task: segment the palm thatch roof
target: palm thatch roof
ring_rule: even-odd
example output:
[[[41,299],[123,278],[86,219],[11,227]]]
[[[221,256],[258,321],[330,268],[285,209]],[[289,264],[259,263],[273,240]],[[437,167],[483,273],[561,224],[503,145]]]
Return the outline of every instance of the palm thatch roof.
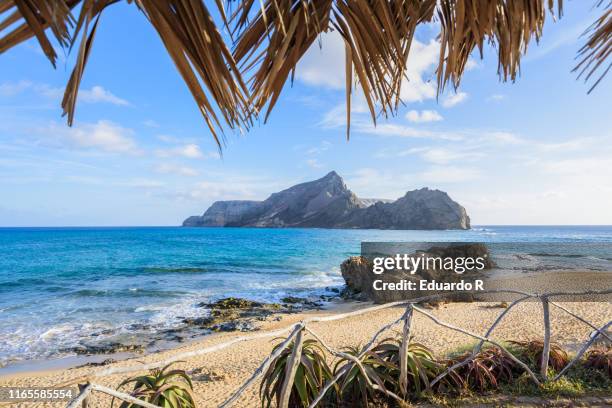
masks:
[[[431,22],[439,23],[440,54],[436,73],[439,93],[449,84],[458,88],[471,53],[477,49],[482,59],[485,42],[497,49],[498,71],[501,80],[514,80],[520,72],[520,62],[531,40],[540,40],[545,20],[562,17],[564,0],[230,0],[122,0],[137,6],[157,32],[194,98],[219,147],[224,127],[248,128],[259,113],[264,111],[266,119],[278,100],[284,85],[293,78],[298,61],[324,31],[336,30],[345,42],[346,69],[347,137],[350,131],[350,108],[353,89],[358,86],[362,89],[373,120],[396,112],[401,103],[400,92],[417,26]],[[97,28],[104,10],[121,0],[0,0],[0,54],[34,36],[54,67],[58,58],[51,37],[65,50],[77,49],[76,61],[62,100],[62,106],[69,124],[73,123],[79,86],[93,45]],[[589,28],[586,43],[579,52],[580,60],[575,69],[579,75],[598,84],[611,66],[605,64],[612,49],[612,0],[600,0],[597,6],[603,7],[603,15]],[[221,27],[217,26],[212,13],[221,15]]]

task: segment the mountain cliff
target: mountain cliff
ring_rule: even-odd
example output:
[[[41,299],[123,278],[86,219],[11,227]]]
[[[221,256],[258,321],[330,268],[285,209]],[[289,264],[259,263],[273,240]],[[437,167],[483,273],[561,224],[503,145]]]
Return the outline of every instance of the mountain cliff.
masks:
[[[445,192],[424,188],[408,192],[398,200],[360,199],[347,187],[343,180],[336,172],[332,171],[321,179],[296,185],[280,192],[274,193],[264,201],[217,201],[201,216],[192,216],[183,221],[183,226],[195,227],[202,226],[247,227],[299,227],[344,228],[399,229],[470,229],[470,222],[465,209],[449,197]]]

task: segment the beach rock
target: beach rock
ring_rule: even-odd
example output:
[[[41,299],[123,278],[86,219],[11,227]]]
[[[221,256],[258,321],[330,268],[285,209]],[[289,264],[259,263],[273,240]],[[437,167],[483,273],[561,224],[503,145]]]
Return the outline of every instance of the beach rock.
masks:
[[[223,373],[219,373],[215,371],[203,367],[201,368],[197,368],[188,372],[193,381],[209,382],[222,381],[226,379],[226,377]]]
[[[140,344],[124,344],[117,342],[106,342],[108,343],[94,344],[81,344],[75,347],[62,350],[64,351],[71,352],[80,355],[109,354],[121,352],[129,352],[140,353],[144,352],[144,346]]]
[[[214,318],[210,317],[199,317],[195,318],[186,318],[181,321],[187,325],[192,326],[208,327],[212,324],[214,323]]]
[[[263,303],[242,298],[228,297],[209,303],[202,302],[197,305],[208,310],[208,315],[197,317],[185,318],[181,321],[188,326],[193,326],[217,332],[240,331],[248,331],[259,330],[254,322],[267,320],[268,317],[276,313],[294,313],[296,308],[295,305],[283,305],[275,303]],[[305,304],[301,304],[301,311],[305,308],[313,308],[315,302],[310,302],[306,299],[292,297],[290,300],[300,301],[304,300]]]
[[[413,274],[408,271],[400,269],[388,270],[381,274],[374,274],[372,261],[363,256],[353,256],[344,261],[341,265],[341,272],[346,284],[345,297],[361,300],[365,299],[380,303],[384,303],[417,298],[433,294],[432,292],[416,290],[373,290],[373,284],[376,279],[386,283],[398,283],[402,281],[414,282],[418,286],[420,280],[434,280],[438,282],[457,282],[462,279],[473,279],[481,275],[474,272],[470,273],[458,274],[444,270],[432,269],[419,269]],[[434,246],[419,254],[426,256],[446,258],[472,257],[476,258],[480,257],[485,259],[485,270],[490,269],[494,266],[490,259],[488,248],[484,245],[470,243],[446,247]],[[474,296],[469,293],[457,293],[447,299],[457,301],[474,301]]]
[[[288,296],[283,298],[282,297],[281,302],[284,303],[290,304],[303,303],[307,301],[307,299],[305,298],[303,298],[291,296]]]
[[[334,170],[321,179],[299,184],[277,193],[273,193],[265,201],[217,201],[201,216],[192,216],[183,221],[183,226],[252,227],[307,227],[330,228],[419,229],[470,229],[470,221],[465,209],[449,197],[445,192],[424,188],[408,192],[405,196],[395,201],[380,199],[360,199],[346,185],[343,180]]]
[[[213,309],[229,310],[234,309],[241,309],[261,307],[264,305],[262,303],[249,300],[241,298],[229,297],[227,298],[220,299],[215,302],[206,304],[205,303],[205,307]]]
[[[310,300],[306,298],[292,296],[288,296],[281,299],[281,302],[286,306],[291,307],[296,305],[302,308],[306,307],[307,308],[319,308],[323,305],[320,301],[316,301]],[[323,296],[325,295],[320,295]]]
[[[80,365],[79,365],[75,368],[92,367],[97,367],[104,366],[115,363],[118,361],[116,360],[111,358],[98,362],[90,362]]]
[[[347,288],[353,291],[353,293],[361,293],[365,291],[368,285],[371,285],[372,264],[368,260],[368,259],[362,256],[353,256],[345,260],[341,265],[341,274],[345,281]]]
[[[225,322],[218,324],[212,327],[212,331],[222,332],[243,331],[241,332],[253,331],[258,330],[250,320],[238,320],[234,321]]]

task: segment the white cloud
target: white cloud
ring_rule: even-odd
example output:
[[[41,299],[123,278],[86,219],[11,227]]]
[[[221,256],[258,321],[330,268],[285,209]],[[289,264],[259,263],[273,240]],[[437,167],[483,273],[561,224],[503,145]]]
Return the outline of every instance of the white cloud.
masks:
[[[47,127],[38,131],[45,136],[40,140],[43,144],[47,143],[58,144],[62,147],[83,149],[113,153],[123,153],[136,154],[140,152],[134,139],[132,130],[109,121],[102,120],[92,124],[83,123],[70,127],[53,123]]]
[[[155,167],[155,171],[162,174],[174,174],[184,176],[196,176],[200,173],[198,171],[190,167],[168,163],[161,163]]]
[[[164,187],[166,184],[158,180],[143,178],[135,178],[115,180],[104,177],[77,175],[69,175],[65,177],[65,181],[81,184],[88,185],[109,187],[110,186],[134,188],[139,188],[148,189],[155,188],[155,189]]]
[[[492,94],[486,99],[489,101],[493,101],[498,102],[505,99],[507,97],[503,94]]]
[[[554,152],[552,151],[565,152],[583,150],[587,148],[593,148],[597,146],[597,144],[603,142],[595,138],[584,137],[582,138],[571,139],[563,141],[551,143],[536,143],[535,146],[538,149],[547,152]]]
[[[513,133],[505,131],[488,131],[483,134],[480,139],[487,142],[493,142],[499,144],[522,144],[526,142],[525,140]]]
[[[404,151],[398,153],[398,156],[403,156],[415,154],[419,156],[423,160],[427,162],[441,165],[450,163],[451,162],[458,162],[471,161],[482,157],[483,153],[462,148],[453,149],[444,147],[428,147],[424,148],[415,148]]]
[[[471,168],[452,166],[434,166],[417,175],[422,182],[433,183],[457,183],[475,180],[481,176],[481,174],[479,170]]]
[[[175,197],[181,199],[194,200],[200,203],[210,202],[216,200],[224,200],[235,199],[239,200],[250,199],[262,199],[268,196],[272,192],[277,191],[290,185],[296,184],[295,180],[291,181],[284,180],[277,177],[271,178],[259,176],[252,177],[223,174],[209,174],[210,179],[195,183],[189,191],[179,192]]]
[[[183,157],[192,159],[205,158],[219,158],[219,154],[216,152],[202,152],[201,148],[197,144],[191,143],[167,149],[160,149],[156,150],[157,156],[162,157]]]
[[[126,187],[142,188],[146,189],[155,188],[160,188],[165,186],[165,183],[158,180],[149,179],[143,178],[133,178],[133,179],[118,183],[116,184]]]
[[[319,169],[324,167],[325,166],[318,161],[319,160],[312,158],[314,159],[307,159],[305,163],[310,167],[314,169]]]
[[[316,43],[307,51],[298,64],[296,71],[296,78],[306,84],[340,90],[345,88],[345,44],[340,34],[335,31],[321,34],[321,48]],[[414,40],[411,46],[406,72],[407,79],[403,81],[400,93],[402,101],[407,102],[421,101],[436,98],[436,85],[426,77],[433,74],[433,69],[439,58],[439,43],[433,39],[427,44]]]
[[[424,110],[420,111],[416,110],[411,110],[406,114],[406,118],[411,122],[420,123],[429,122],[433,122],[442,121],[443,117],[435,110]]]
[[[369,134],[376,136],[387,137],[416,138],[425,138],[456,141],[462,140],[466,137],[459,132],[453,131],[433,131],[401,125],[388,123],[383,123],[376,126],[368,122],[357,122],[353,128],[355,132]]]
[[[444,98],[442,102],[442,106],[448,108],[453,107],[463,102],[468,98],[468,94],[464,92],[458,92],[454,94],[448,95]]]
[[[322,153],[328,150],[333,145],[328,141],[324,140],[317,146],[310,148],[308,148],[305,152],[306,154],[311,155],[317,155]]]
[[[465,69],[467,71],[469,71],[481,67],[480,63],[472,58],[469,58],[466,64]]]
[[[57,87],[53,87],[47,84],[34,83],[30,81],[23,80],[18,82],[6,82],[0,85],[0,95],[5,96],[14,96],[29,90],[47,98],[54,99],[62,98],[64,92],[64,88]],[[89,89],[80,89],[78,95],[79,102],[90,103],[108,103],[120,106],[128,106],[129,102],[115,95],[101,86],[96,85]]]
[[[195,144],[187,144],[186,146],[180,147],[176,149],[177,154],[181,155],[188,158],[199,158],[203,157],[203,154],[199,146]]]
[[[345,83],[345,50],[344,41],[340,35],[335,31],[321,34],[321,48],[318,43],[313,44],[301,59],[296,70],[296,78],[310,85],[327,87],[333,89],[344,89]]]
[[[129,102],[113,94],[109,91],[100,86],[96,85],[89,89],[81,89],[78,94],[79,100],[88,103],[97,103],[101,102],[110,103],[114,105],[123,106],[128,106]]]
[[[16,82],[5,82],[0,85],[0,96],[8,97],[13,96],[19,94],[32,86],[32,82],[23,80]]]
[[[428,99],[432,99],[436,97],[436,88],[435,81],[431,81],[428,76],[433,75],[433,70],[439,58],[439,42],[432,40],[426,44],[414,40],[411,46],[410,52],[407,64],[406,75],[407,79],[403,80],[400,92],[400,96],[403,102],[407,103],[414,102],[419,102]]]

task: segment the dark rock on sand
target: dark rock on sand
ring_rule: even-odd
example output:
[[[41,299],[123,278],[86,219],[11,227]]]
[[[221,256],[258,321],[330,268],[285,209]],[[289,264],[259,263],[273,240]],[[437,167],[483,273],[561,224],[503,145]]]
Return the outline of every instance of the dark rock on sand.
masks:
[[[264,305],[258,302],[253,301],[241,298],[229,297],[227,298],[220,299],[212,303],[205,304],[205,307],[213,309],[229,310],[232,309],[241,309],[261,307]]]
[[[281,299],[281,302],[286,306],[298,305],[302,307],[313,308],[319,308],[322,306],[322,302],[310,300],[306,298],[290,296],[288,296]]]
[[[144,346],[140,344],[124,344],[117,342],[107,342],[109,343],[95,344],[82,344],[78,346],[63,350],[66,351],[81,355],[110,354],[122,352],[142,353],[144,350]]]
[[[76,368],[89,367],[97,367],[104,366],[115,363],[117,360],[110,358],[104,360],[100,362],[88,362],[88,363],[77,366]]]
[[[408,229],[470,229],[470,221],[465,209],[449,197],[447,193],[426,188],[407,192],[404,196],[396,200],[366,199],[358,198],[346,185],[343,180],[336,172],[332,171],[321,179],[296,185],[280,192],[271,194],[265,201],[217,201],[201,216],[192,216],[183,221],[183,226],[196,227],[212,226],[223,227],[294,227],[343,228]]]
[[[203,302],[197,305],[210,310],[208,315],[199,317],[182,319],[182,322],[189,326],[196,326],[200,328],[218,332],[235,331],[252,331],[258,329],[255,322],[265,320],[274,313],[289,313],[293,311],[293,305],[284,305],[273,303],[263,303],[241,298],[229,297],[210,303]],[[308,305],[302,307],[308,307]]]
[[[206,316],[208,317],[187,318],[186,318],[181,321],[187,325],[192,326],[208,327],[214,322],[214,318],[210,317]]]

